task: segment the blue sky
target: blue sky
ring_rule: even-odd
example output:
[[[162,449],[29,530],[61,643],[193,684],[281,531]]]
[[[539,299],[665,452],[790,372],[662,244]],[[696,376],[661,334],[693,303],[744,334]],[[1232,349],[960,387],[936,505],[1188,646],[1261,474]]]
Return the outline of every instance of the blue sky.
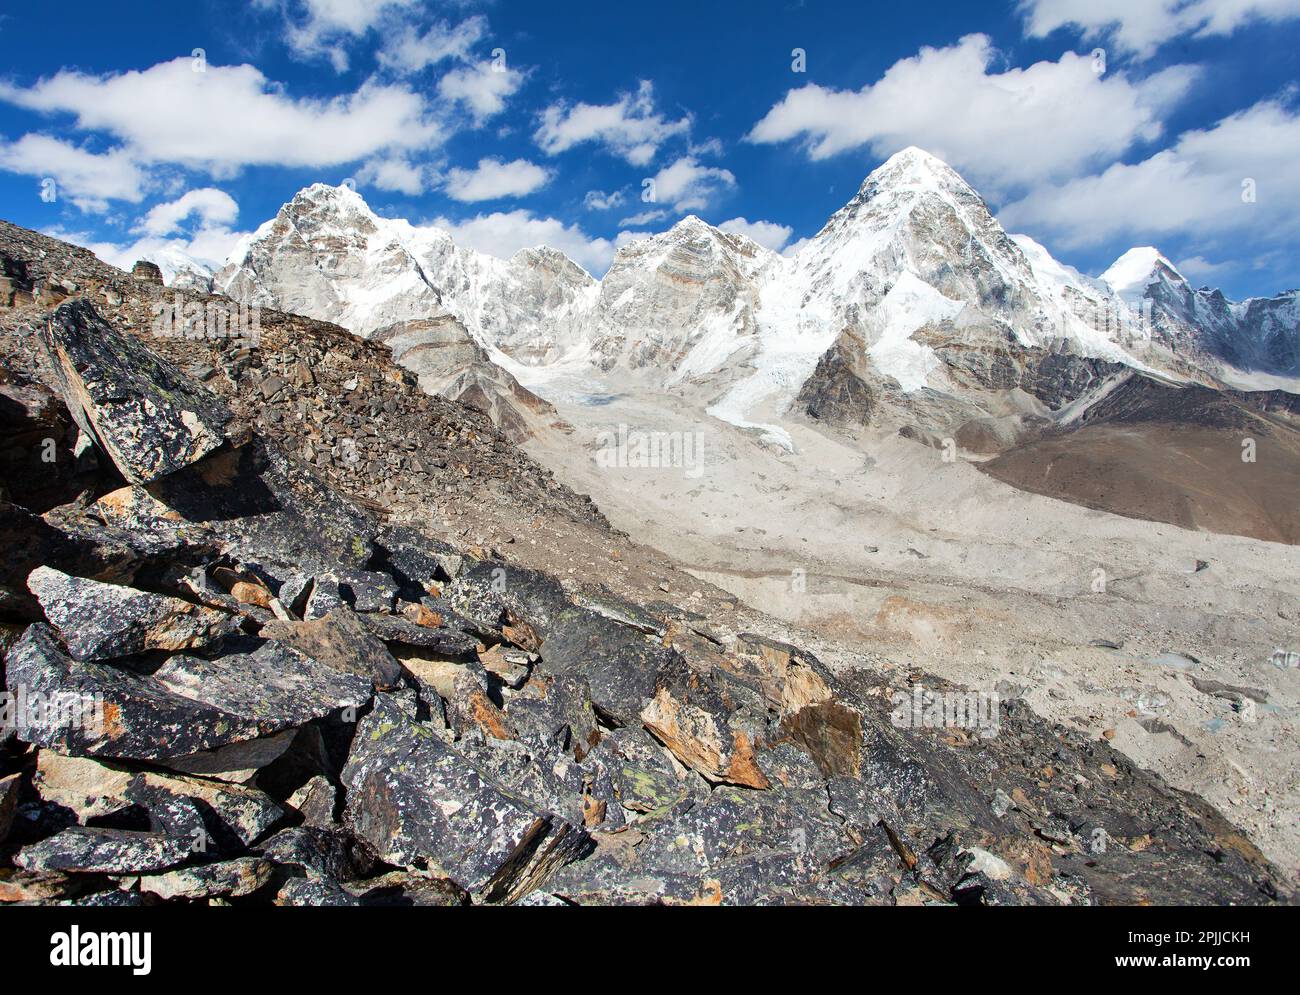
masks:
[[[1010,0],[998,3],[674,2],[649,4],[286,0],[96,3],[14,4],[0,19],[0,217],[88,244],[116,263],[167,243],[215,260],[306,184],[350,180],[378,213],[445,225],[464,243],[505,256],[522,245],[553,243],[599,275],[620,242],[693,213],[783,250],[814,234],[880,161],[911,143],[944,157],[977,187],[1010,230],[1032,234],[1062,260],[1096,275],[1132,244],[1156,244],[1192,278],[1239,297],[1296,287],[1300,224],[1300,0]]]

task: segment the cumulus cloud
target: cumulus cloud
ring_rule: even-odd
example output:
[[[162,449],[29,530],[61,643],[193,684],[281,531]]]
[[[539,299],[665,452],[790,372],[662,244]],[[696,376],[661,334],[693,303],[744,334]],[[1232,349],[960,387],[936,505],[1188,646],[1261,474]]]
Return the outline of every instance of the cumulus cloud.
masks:
[[[171,235],[180,229],[183,222],[193,217],[197,217],[202,228],[225,227],[237,219],[239,211],[238,204],[228,193],[217,188],[207,187],[188,191],[175,200],[160,203],[151,208],[136,227],[137,231],[154,236]]]
[[[237,244],[250,234],[230,227],[238,215],[238,204],[227,194],[214,188],[190,190],[174,200],[156,205],[132,230],[139,237],[131,241],[115,241],[80,231],[69,231],[59,228],[48,229],[45,234],[88,248],[104,261],[123,269],[128,269],[138,260],[151,257],[163,264],[165,270],[187,256],[215,270],[221,266]]]
[[[1172,146],[1134,164],[1115,163],[1097,174],[1042,187],[1000,211],[999,221],[1012,229],[1052,232],[1066,248],[1093,245],[1120,238],[1149,241],[1165,235],[1188,234],[1206,244],[1218,236],[1248,234],[1254,242],[1268,242],[1289,237],[1300,228],[1300,171],[1294,167],[1300,156],[1300,117],[1279,101],[1267,100],[1221,120],[1211,128],[1184,132]]]
[[[482,158],[474,170],[454,168],[448,172],[445,188],[447,195],[460,202],[474,202],[524,196],[544,186],[550,180],[550,173],[545,169],[531,162],[522,159],[506,162],[493,158]]]
[[[1155,139],[1162,133],[1162,115],[1184,96],[1197,74],[1193,67],[1176,66],[1139,80],[1117,71],[1098,76],[1089,57],[1067,52],[1057,62],[1043,61],[1022,69],[992,70],[999,56],[988,37],[975,33],[946,48],[922,48],[918,54],[893,64],[878,81],[854,92],[809,84],[789,92],[750,130],[749,141],[764,143],[802,141],[810,158],[818,160],[865,146],[881,158],[908,145],[917,145],[939,155],[988,190],[996,191],[1077,174],[1095,163],[1111,161],[1139,141]]]
[[[812,241],[811,237],[804,237],[786,246],[780,253],[787,258],[793,258],[806,246]]]
[[[1163,42],[1189,35],[1200,37],[1228,35],[1243,25],[1254,21],[1277,22],[1300,17],[1300,0],[1135,0],[1020,0],[1020,10],[1024,18],[1026,34],[1031,37],[1043,37],[1062,27],[1074,27],[1087,39],[1111,39],[1119,49],[1143,57],[1150,56]]]
[[[1175,268],[1192,282],[1213,283],[1239,270],[1240,266],[1234,262],[1213,262],[1199,255],[1182,259],[1175,263]]]
[[[497,61],[486,61],[455,69],[443,76],[438,83],[438,94],[451,103],[463,105],[479,123],[504,111],[506,99],[519,89],[524,79],[524,73]]]
[[[378,53],[377,57],[381,65],[396,72],[406,74],[414,73],[447,60],[468,60],[470,49],[486,35],[488,23],[483,16],[475,16],[453,26],[445,22],[437,22],[422,32],[411,25],[406,25],[395,32]]]
[[[671,204],[676,211],[703,210],[719,192],[736,187],[735,175],[725,168],[703,166],[692,156],[685,156],[659,171],[654,178],[655,201]]]
[[[457,243],[506,260],[520,249],[547,246],[560,250],[591,273],[598,275],[607,270],[615,248],[608,239],[590,237],[576,225],[568,225],[555,218],[538,218],[527,210],[520,210],[482,214],[464,221],[453,221],[442,217],[432,223],[449,232]]]
[[[146,174],[125,150],[119,149],[96,153],[59,139],[40,134],[28,134],[13,142],[0,141],[0,169],[41,179],[53,179],[55,197],[66,197],[82,210],[99,213],[107,210],[110,199],[139,203],[143,198],[149,182]]]
[[[584,198],[584,205],[588,210],[599,211],[605,211],[621,205],[625,202],[625,196],[623,192],[618,190],[608,193],[597,190],[592,190],[587,192]]]
[[[667,219],[669,211],[659,208],[644,211],[622,219],[618,223],[619,227],[644,225]]]
[[[631,243],[648,239],[654,237],[654,233],[646,231],[634,231],[626,230],[618,232],[614,244],[616,250],[621,249],[625,246]]]
[[[392,23],[393,16],[416,6],[416,0],[256,0],[256,5],[263,8],[280,8],[286,24],[285,39],[291,51],[305,58],[326,57],[336,71],[343,72],[349,67],[347,46],[383,23]]]
[[[723,222],[716,227],[723,231],[743,235],[757,243],[775,252],[781,252],[793,234],[792,227],[768,221],[749,221],[743,217],[738,217]]]
[[[355,178],[357,182],[382,190],[401,193],[410,196],[417,196],[425,191],[428,184],[429,169],[400,156],[389,156],[373,158],[365,162],[357,172]]]
[[[364,159],[386,150],[423,148],[437,143],[442,136],[420,95],[403,85],[385,85],[369,80],[354,92],[329,99],[294,98],[252,65],[195,67],[192,59],[183,57],[140,71],[94,75],[66,69],[27,88],[0,82],[0,99],[33,111],[74,114],[78,129],[109,133],[124,143],[132,157],[142,162],[171,162],[226,176],[247,165],[328,166]]]
[[[623,93],[611,104],[595,105],[582,102],[571,106],[562,102],[550,105],[541,113],[541,123],[535,134],[536,143],[549,155],[555,155],[587,142],[599,144],[633,165],[644,166],[653,159],[661,145],[671,137],[688,132],[691,126],[690,115],[672,121],[656,110],[652,83],[643,79],[635,93]]]

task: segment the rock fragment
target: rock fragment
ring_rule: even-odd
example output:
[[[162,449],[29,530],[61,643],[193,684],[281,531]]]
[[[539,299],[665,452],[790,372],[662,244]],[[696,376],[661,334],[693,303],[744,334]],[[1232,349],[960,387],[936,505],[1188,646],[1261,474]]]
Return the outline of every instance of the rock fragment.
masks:
[[[424,863],[485,902],[509,902],[539,887],[554,870],[578,856],[586,846],[586,833],[555,817],[535,810],[521,800],[505,794],[462,756],[381,696],[372,712],[361,722],[342,778],[348,791],[346,820],[386,862],[408,868]]]
[[[16,866],[31,871],[60,871],[125,875],[164,871],[184,863],[193,856],[191,839],[166,834],[101,828],[71,827],[56,835],[24,848],[15,857]]]
[[[157,480],[192,464],[223,444],[231,413],[213,394],[184,376],[176,367],[160,358],[136,338],[117,332],[83,299],[61,305],[47,323],[43,340],[57,374],[65,403],[82,430],[95,439],[128,482],[142,484]]]
[[[135,655],[150,650],[178,651],[202,648],[238,630],[238,624],[225,613],[177,598],[73,576],[48,567],[40,567],[30,575],[26,584],[39,601],[48,619],[59,629],[71,655],[79,661],[100,661]]]

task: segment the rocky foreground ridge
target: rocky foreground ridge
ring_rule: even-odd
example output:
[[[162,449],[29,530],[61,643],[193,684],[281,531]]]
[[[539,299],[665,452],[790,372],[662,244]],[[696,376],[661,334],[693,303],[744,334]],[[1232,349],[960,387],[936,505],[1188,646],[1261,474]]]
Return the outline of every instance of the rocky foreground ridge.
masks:
[[[75,292],[40,320],[37,336],[17,337],[0,392],[4,453],[54,451],[45,475],[10,476],[0,512],[0,598],[7,713],[0,755],[0,901],[102,904],[829,903],[1255,903],[1287,898],[1275,869],[1214,810],[1133,767],[1106,746],[1047,726],[1015,702],[1001,705],[996,736],[894,724],[890,689],[866,675],[844,682],[801,649],[754,634],[725,632],[681,603],[602,596],[395,516],[390,505],[347,495],[345,471],[307,457],[302,440],[314,418],[286,427],[251,400],[272,394],[261,377],[217,390],[162,356],[147,328],[122,329]],[[492,447],[527,480],[531,463],[486,427],[455,442],[466,458]],[[458,405],[427,399],[446,433],[482,417]],[[319,368],[335,360],[329,333],[299,325],[320,353]],[[538,495],[581,518],[582,504],[538,484]],[[400,497],[419,473],[398,464],[386,480]],[[387,404],[350,415],[377,428]]]

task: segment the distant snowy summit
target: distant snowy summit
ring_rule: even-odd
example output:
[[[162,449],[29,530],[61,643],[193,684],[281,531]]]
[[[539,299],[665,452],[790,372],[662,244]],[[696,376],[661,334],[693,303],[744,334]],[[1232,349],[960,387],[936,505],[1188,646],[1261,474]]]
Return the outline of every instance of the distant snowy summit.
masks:
[[[960,391],[972,379],[991,390],[1012,374],[1029,380],[1060,379],[1060,357],[1166,374],[1176,380],[1249,386],[1254,378],[1300,378],[1300,308],[1296,292],[1233,303],[1216,290],[1194,289],[1156,248],[1134,248],[1096,279],[1060,263],[1030,237],[1006,234],[977,192],[945,162],[914,146],[898,152],[868,176],[855,196],[790,258],[689,216],[664,233],[624,244],[600,281],[557,250],[541,247],[500,259],[459,245],[442,229],[378,217],[353,189],[318,184],[304,189],[241,245],[212,277],[213,288],[239,300],[333,321],[367,338],[396,324],[435,318],[452,320],[486,357],[523,378],[561,363],[632,372],[667,385],[708,383],[710,411],[737,424],[772,427],[756,415],[789,408],[818,373],[832,367],[896,394]],[[176,283],[203,279],[203,267],[155,259]],[[1043,399],[1060,401],[1060,389],[1049,385]]]

